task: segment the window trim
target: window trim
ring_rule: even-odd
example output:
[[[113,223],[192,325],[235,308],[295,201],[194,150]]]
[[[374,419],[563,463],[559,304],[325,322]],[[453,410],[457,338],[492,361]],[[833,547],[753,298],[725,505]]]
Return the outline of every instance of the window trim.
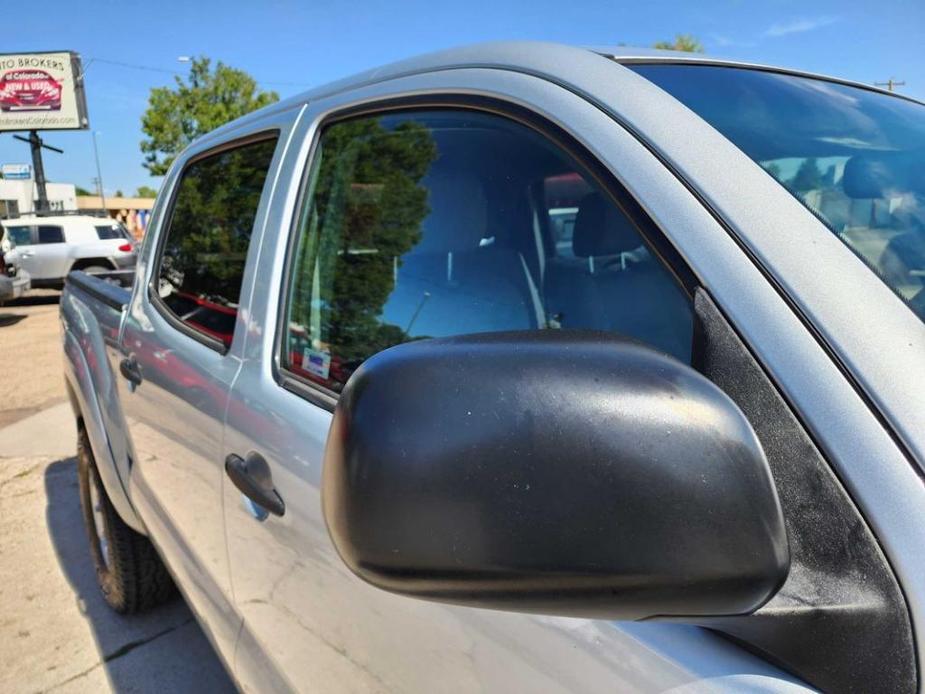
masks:
[[[272,377],[280,387],[330,412],[334,411],[340,394],[293,372],[284,365],[283,357],[294,257],[299,239],[299,218],[312,186],[312,176],[322,135],[329,126],[347,120],[404,111],[440,110],[459,111],[473,111],[501,117],[531,129],[579,163],[595,183],[634,225],[644,243],[672,276],[693,304],[694,291],[700,283],[681,255],[641,205],[596,156],[580,143],[575,136],[528,107],[512,103],[496,97],[466,94],[435,94],[435,95],[387,97],[373,101],[345,106],[323,115],[314,123],[314,136],[305,159],[298,193],[290,219],[280,291],[277,301],[277,315],[271,364]],[[695,327],[693,339],[698,335]]]
[[[184,175],[192,165],[204,159],[209,158],[230,150],[237,149],[263,141],[276,140],[278,146],[281,133],[280,128],[272,128],[220,143],[194,155],[184,162],[171,190],[163,223],[160,226],[152,258],[152,267],[147,284],[147,296],[149,304],[177,331],[193,339],[223,356],[229,352],[231,345],[226,346],[223,342],[212,336],[193,328],[183,321],[170,309],[159,295],[158,286],[164,247],[171,228],[180,185]],[[267,174],[269,180],[272,167],[272,162]]]

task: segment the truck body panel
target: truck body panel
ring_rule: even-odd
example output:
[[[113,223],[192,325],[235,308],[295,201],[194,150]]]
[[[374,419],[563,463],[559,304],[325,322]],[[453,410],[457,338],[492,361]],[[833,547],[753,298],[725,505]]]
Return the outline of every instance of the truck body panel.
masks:
[[[705,287],[822,451],[876,535],[907,599],[914,625],[925,604],[925,574],[917,548],[925,542],[925,523],[910,523],[925,507],[925,489],[911,461],[921,449],[913,427],[923,411],[893,415],[908,393],[890,377],[900,361],[913,370],[910,383],[919,383],[921,355],[903,348],[890,365],[864,363],[888,342],[883,334],[852,344],[850,316],[881,317],[908,346],[925,344],[920,325],[815,216],[710,126],[658,88],[605,57],[582,50],[539,44],[508,44],[454,51],[391,66],[274,106],[208,134],[177,158],[162,188],[131,292],[77,272],[67,284],[61,303],[67,380],[76,416],[84,422],[108,495],[127,524],[151,537],[226,665],[244,689],[428,691],[438,683],[451,690],[663,691],[674,686],[697,691],[806,691],[808,685],[738,645],[698,626],[666,623],[641,624],[496,612],[411,600],[370,587],[346,569],[328,537],[321,500],[323,457],[336,398],[318,389],[294,387],[281,367],[282,300],[298,218],[324,124],[362,112],[416,106],[524,110],[575,139],[638,203],[700,286]],[[161,306],[157,259],[182,172],[190,163],[268,131],[279,137],[253,224],[234,322],[224,348],[180,325]],[[225,460],[257,452],[265,458],[286,514],[268,517],[225,475]],[[867,296],[849,306],[837,303],[795,250],[798,240],[838,274],[840,291]],[[120,374],[127,359],[142,377],[138,384]],[[197,310],[222,307],[200,299]]]

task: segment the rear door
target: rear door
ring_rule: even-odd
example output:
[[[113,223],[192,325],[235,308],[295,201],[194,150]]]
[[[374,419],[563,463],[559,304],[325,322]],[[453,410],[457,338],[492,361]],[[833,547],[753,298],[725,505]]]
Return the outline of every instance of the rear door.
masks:
[[[64,228],[61,224],[45,223],[40,223],[35,226],[36,231],[35,236],[36,245],[31,249],[34,254],[32,259],[37,272],[37,279],[56,279],[63,278],[67,272],[70,265],[69,248]]]
[[[246,296],[259,249],[256,242],[292,116],[282,116],[257,124],[225,142],[198,147],[179,164],[170,183],[171,197],[148,246],[121,335],[120,396],[132,443],[130,496],[173,573],[224,659],[230,658],[238,624],[230,607],[231,588],[226,555],[220,492],[223,476],[222,429],[228,393],[240,366],[240,350],[246,330]]]
[[[37,255],[36,240],[36,229],[34,225],[22,224],[5,225],[7,238],[17,248],[23,269],[27,271],[33,279],[40,279],[51,276],[46,274],[40,262],[41,255]]]
[[[775,688],[788,686],[780,673],[726,641],[694,627],[666,624],[641,625],[523,615],[438,605],[395,596],[368,586],[345,569],[328,538],[320,502],[323,451],[339,390],[365,357],[406,340],[475,332],[571,328],[615,331],[643,341],[690,362],[693,328],[691,297],[683,267],[665,260],[665,244],[654,225],[612,177],[601,178],[599,164],[547,120],[510,102],[539,103],[555,92],[561,120],[579,114],[596,121],[587,127],[618,127],[579,98],[538,79],[486,70],[410,78],[309,105],[300,148],[293,148],[283,170],[291,179],[275,191],[251,306],[263,330],[249,333],[242,368],[229,400],[224,454],[251,461],[271,505],[262,505],[226,481],[224,507],[236,609],[244,620],[234,666],[244,690],[385,691],[596,691],[661,690],[712,676],[735,688],[739,676]],[[422,107],[420,93],[446,92]],[[489,103],[470,97],[473,90],[497,97]]]

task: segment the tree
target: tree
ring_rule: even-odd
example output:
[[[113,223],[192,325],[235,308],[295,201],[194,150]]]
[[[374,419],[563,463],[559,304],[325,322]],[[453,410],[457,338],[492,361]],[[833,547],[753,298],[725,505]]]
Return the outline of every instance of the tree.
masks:
[[[816,158],[810,156],[802,162],[796,173],[790,182],[790,186],[794,191],[803,192],[820,189],[823,187],[823,177],[818,167]]]
[[[256,81],[244,71],[233,68],[219,61],[212,71],[210,58],[200,57],[192,60],[188,80],[176,76],[174,87],[159,87],[151,90],[147,109],[142,118],[142,130],[148,138],[141,142],[141,149],[145,156],[144,165],[152,175],[164,175],[178,153],[193,140],[225,123],[277,101],[279,97],[275,92],[259,90]]]
[[[96,195],[96,193],[90,191],[80,186],[75,186],[75,192],[77,196],[87,196]]]
[[[673,41],[658,41],[652,46],[657,49],[661,49],[697,53],[704,53],[704,48],[701,42],[695,36],[688,34],[678,34]]]
[[[297,258],[297,282],[289,321],[309,328],[309,338],[315,349],[329,349],[337,365],[331,377],[338,389],[350,374],[367,356],[420,336],[407,333],[412,324],[398,325],[383,322],[383,310],[395,287],[396,274],[404,256],[422,239],[422,223],[429,213],[428,188],[421,182],[437,156],[437,144],[428,128],[409,119],[392,125],[380,119],[366,118],[335,123],[325,132],[316,187],[308,213],[303,219],[302,243]],[[319,313],[320,332],[312,332],[313,313]],[[376,249],[373,253],[350,251]]]
[[[123,192],[121,189],[117,189],[115,193],[115,197],[119,198],[123,197]]]
[[[146,185],[142,185],[137,188],[135,195],[136,197],[145,198],[155,198],[158,192],[153,188]]]

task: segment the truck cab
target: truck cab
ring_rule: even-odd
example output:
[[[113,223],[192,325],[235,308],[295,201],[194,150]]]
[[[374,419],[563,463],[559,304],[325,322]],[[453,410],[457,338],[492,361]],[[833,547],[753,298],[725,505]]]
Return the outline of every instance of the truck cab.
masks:
[[[921,688],[925,521],[925,347],[917,222],[925,107],[901,97],[826,77],[677,55],[505,42],[454,50],[375,70],[268,107],[202,137],[178,157],[164,181],[130,289],[72,272],[62,302],[66,377],[81,437],[81,489],[93,557],[105,597],[116,610],[133,612],[164,599],[171,576],[244,691],[438,690],[659,691],[675,687],[723,691],[915,691]],[[797,160],[830,165],[809,191],[792,187]],[[797,107],[822,111],[824,119],[791,119]],[[788,133],[771,139],[754,122]]]

